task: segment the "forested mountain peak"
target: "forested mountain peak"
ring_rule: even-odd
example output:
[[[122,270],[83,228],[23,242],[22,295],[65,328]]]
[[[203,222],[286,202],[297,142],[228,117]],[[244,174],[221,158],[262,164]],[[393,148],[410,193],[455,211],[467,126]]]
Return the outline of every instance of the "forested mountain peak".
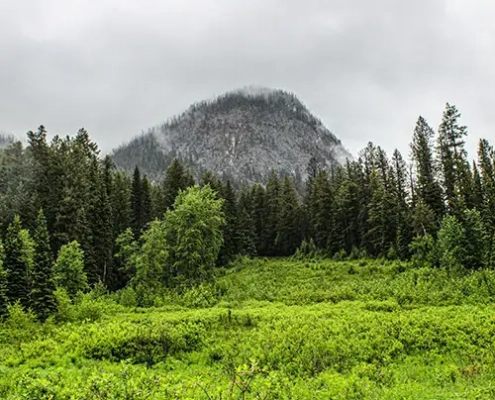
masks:
[[[340,163],[351,157],[338,138],[323,125],[294,94],[285,91],[259,87],[248,87],[226,93],[212,100],[207,100],[195,103],[184,112],[155,127],[114,151],[113,157],[116,164],[123,169],[131,170],[136,165],[149,176],[159,178],[174,158],[179,158],[189,166],[198,177],[205,170],[209,170],[225,178],[229,178],[237,182],[266,182],[272,169],[282,175],[292,175],[297,178],[303,178],[310,158],[315,157],[321,165],[329,166]]]

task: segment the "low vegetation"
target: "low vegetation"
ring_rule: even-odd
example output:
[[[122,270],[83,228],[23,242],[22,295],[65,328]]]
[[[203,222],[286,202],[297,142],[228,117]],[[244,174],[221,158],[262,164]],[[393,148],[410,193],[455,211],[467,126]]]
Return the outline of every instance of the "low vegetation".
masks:
[[[42,324],[18,305],[8,307],[9,316],[0,327],[0,397],[6,399],[362,399],[485,399],[495,396],[492,379],[495,363],[493,336],[495,332],[495,272],[484,270],[458,275],[445,269],[417,268],[409,263],[365,260],[334,261],[309,259],[253,260],[241,259],[227,269],[217,271],[218,279],[190,288],[164,291],[154,299],[155,306],[145,309],[137,307],[132,287],[108,295],[101,284],[86,294],[79,293],[73,300],[62,290],[57,290],[58,312]]]

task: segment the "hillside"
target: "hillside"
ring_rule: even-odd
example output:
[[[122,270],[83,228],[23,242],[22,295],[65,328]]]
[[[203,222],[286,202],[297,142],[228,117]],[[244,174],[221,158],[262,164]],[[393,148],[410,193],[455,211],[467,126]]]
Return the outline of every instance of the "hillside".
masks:
[[[246,183],[265,182],[272,169],[283,175],[293,175],[298,179],[304,177],[309,160],[313,155],[323,165],[327,166],[342,162],[351,157],[342,145],[339,139],[326,128],[319,119],[313,116],[295,95],[279,90],[257,89],[230,92],[212,101],[204,101],[193,105],[181,115],[159,126],[151,128],[148,132],[114,151],[113,158],[118,167],[131,171],[137,164],[143,172],[154,178],[160,177],[173,158],[177,157],[189,165],[197,176],[204,170],[214,171],[219,176]]]
[[[37,324],[17,308],[11,309],[9,319],[0,326],[0,397],[7,399],[70,399],[157,399],[161,398],[214,399],[339,399],[343,400],[408,399],[488,399],[495,395],[492,381],[495,358],[492,349],[495,276],[492,271],[479,271],[463,277],[454,277],[444,269],[414,268],[406,263],[364,260],[339,262],[328,260],[256,260],[239,262],[221,273],[216,283],[204,284],[180,294],[170,290],[155,298],[155,308],[137,309],[131,288],[107,296],[97,289],[79,297],[74,306],[66,302],[55,316],[58,323]]]

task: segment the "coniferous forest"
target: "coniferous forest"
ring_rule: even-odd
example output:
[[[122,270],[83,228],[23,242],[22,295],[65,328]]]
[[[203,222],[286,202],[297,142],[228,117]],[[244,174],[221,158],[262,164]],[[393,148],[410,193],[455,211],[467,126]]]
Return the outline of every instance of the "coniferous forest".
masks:
[[[0,397],[12,399],[153,399],[157,398],[248,399],[330,398],[335,399],[490,398],[495,395],[490,379],[495,371],[493,310],[495,294],[495,154],[488,140],[480,139],[476,159],[469,160],[465,145],[468,132],[456,107],[447,103],[439,129],[433,129],[423,117],[418,118],[407,153],[387,153],[371,141],[355,160],[324,169],[315,157],[310,160],[303,189],[289,176],[277,176],[273,171],[267,183],[248,186],[218,179],[213,172],[206,172],[198,182],[185,165],[174,159],[160,180],[152,181],[136,167],[132,176],[116,168],[110,156],[103,157],[84,128],[74,136],[48,138],[45,126],[27,134],[27,146],[17,141],[0,151],[0,344]]]

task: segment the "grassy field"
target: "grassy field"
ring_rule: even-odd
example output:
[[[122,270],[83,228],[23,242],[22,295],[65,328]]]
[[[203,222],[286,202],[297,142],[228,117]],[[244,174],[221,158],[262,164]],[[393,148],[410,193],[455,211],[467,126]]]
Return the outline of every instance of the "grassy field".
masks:
[[[42,325],[34,323],[29,315],[14,307],[10,319],[0,326],[0,399],[11,399],[486,399],[495,398],[495,272],[480,271],[464,276],[451,276],[443,270],[416,269],[396,262],[361,261],[339,262],[324,260],[257,260],[240,260],[232,269],[222,271],[216,283],[202,286],[179,296],[171,292],[154,299],[155,308],[135,308],[134,292],[128,290],[112,295],[101,295],[97,291],[80,297],[75,305],[62,301],[61,311],[54,320]]]

